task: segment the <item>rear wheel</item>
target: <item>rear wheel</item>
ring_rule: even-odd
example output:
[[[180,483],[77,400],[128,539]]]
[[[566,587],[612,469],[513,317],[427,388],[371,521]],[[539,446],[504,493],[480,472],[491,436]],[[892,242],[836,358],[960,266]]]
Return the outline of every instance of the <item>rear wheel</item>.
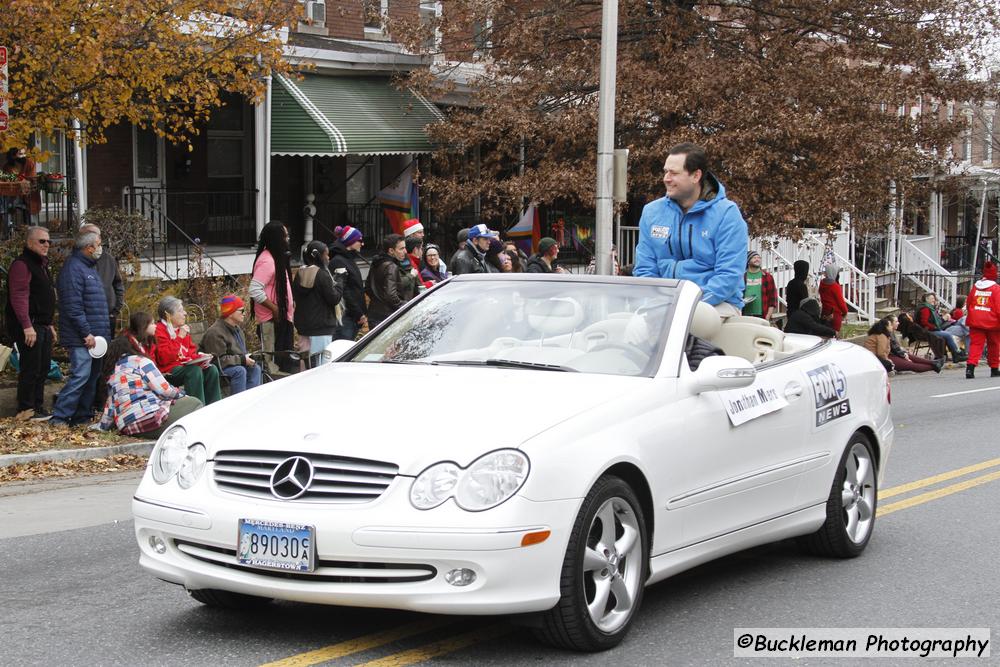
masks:
[[[561,578],[561,598],[557,605],[542,616],[542,626],[534,631],[543,642],[566,648],[582,651],[598,651],[615,647],[624,638],[640,605],[648,572],[648,539],[641,506],[631,487],[618,477],[606,476],[598,480],[585,499],[572,531],[563,564]]]
[[[834,479],[826,507],[827,519],[823,525],[816,533],[800,538],[799,543],[808,552],[820,555],[843,558],[856,557],[863,552],[873,532],[877,502],[877,481],[872,447],[868,439],[861,433],[855,433],[845,451]]]
[[[236,610],[254,608],[269,604],[272,600],[267,598],[214,589],[188,590],[189,595],[195,600],[210,607]]]

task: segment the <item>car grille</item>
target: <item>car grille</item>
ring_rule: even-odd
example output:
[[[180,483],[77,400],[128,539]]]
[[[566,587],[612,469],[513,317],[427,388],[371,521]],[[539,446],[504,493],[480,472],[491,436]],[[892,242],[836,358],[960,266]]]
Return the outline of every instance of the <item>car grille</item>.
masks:
[[[226,548],[180,540],[174,540],[175,547],[187,556],[203,562],[236,570],[250,572],[257,575],[281,579],[331,583],[362,583],[366,584],[419,582],[433,579],[437,573],[436,568],[428,564],[409,564],[374,562],[317,560],[315,571],[311,573],[271,570],[241,565],[237,559],[235,549]]]
[[[314,470],[313,481],[302,495],[294,499],[294,502],[363,503],[377,499],[387,488],[398,473],[398,465],[385,462],[322,454],[259,450],[228,450],[219,452],[214,456],[213,469],[214,481],[221,490],[242,495],[275,500],[270,484],[271,476],[277,466],[290,457],[301,456],[310,460]]]

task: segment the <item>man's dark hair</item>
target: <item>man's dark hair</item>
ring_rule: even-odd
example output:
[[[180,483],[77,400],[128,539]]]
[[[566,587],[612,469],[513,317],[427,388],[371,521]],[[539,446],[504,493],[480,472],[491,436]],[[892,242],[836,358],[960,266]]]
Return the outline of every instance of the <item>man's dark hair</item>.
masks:
[[[708,158],[704,148],[696,144],[689,142],[683,142],[672,147],[668,152],[668,156],[673,155],[685,155],[684,168],[688,173],[693,173],[698,170],[701,170],[703,176],[709,172]]]
[[[279,310],[278,321],[283,322],[287,319],[288,307],[287,291],[283,286],[277,286],[277,276],[282,274],[286,276],[289,286],[292,280],[290,268],[290,251],[284,224],[277,221],[271,221],[264,226],[260,234],[254,264],[265,249],[270,253],[275,263],[276,287],[275,291]]]
[[[390,234],[382,238],[380,246],[381,251],[387,253],[395,248],[395,247],[399,242],[404,240],[404,236],[397,234]]]
[[[412,254],[415,248],[423,244],[423,240],[419,238],[414,235],[405,238],[405,245],[407,253]]]

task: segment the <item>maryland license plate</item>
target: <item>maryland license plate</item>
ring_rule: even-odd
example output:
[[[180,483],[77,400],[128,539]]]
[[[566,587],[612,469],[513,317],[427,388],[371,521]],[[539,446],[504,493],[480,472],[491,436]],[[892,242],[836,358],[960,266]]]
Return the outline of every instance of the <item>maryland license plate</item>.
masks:
[[[313,526],[247,519],[241,519],[239,525],[239,536],[237,556],[240,564],[255,567],[289,571],[312,572],[315,567],[315,530]]]

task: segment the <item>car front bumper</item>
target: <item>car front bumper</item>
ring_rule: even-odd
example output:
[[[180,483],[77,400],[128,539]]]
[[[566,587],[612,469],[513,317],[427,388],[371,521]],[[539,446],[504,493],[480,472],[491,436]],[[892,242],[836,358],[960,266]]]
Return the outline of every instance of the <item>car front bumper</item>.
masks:
[[[418,511],[408,503],[409,478],[397,478],[379,500],[361,505],[315,504],[259,500],[218,492],[205,480],[189,492],[179,492],[173,480],[161,488],[146,476],[133,501],[136,535],[140,550],[140,565],[154,576],[190,589],[217,589],[270,598],[333,605],[387,608],[446,614],[503,614],[541,611],[552,607],[559,599],[560,573],[570,532],[581,499],[535,502],[516,496],[496,508],[480,513],[466,512],[449,503],[429,511]],[[315,526],[317,569],[312,573],[288,573],[240,566],[236,554],[239,520],[244,518]],[[460,567],[475,571],[475,582],[461,587],[446,583],[445,574]],[[521,541],[526,533],[552,531],[545,541],[522,548]],[[160,539],[166,551],[157,554],[152,538]]]

